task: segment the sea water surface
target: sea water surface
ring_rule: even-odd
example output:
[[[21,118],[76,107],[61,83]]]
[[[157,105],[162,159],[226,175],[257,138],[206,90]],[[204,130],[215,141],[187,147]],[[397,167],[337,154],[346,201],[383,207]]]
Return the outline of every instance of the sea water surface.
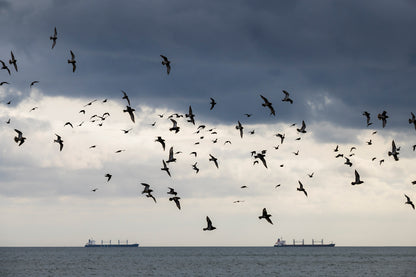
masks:
[[[263,247],[149,247],[127,248],[94,248],[72,247],[0,247],[0,276],[173,276],[396,276],[416,276],[416,247],[344,247],[322,248],[285,248]]]

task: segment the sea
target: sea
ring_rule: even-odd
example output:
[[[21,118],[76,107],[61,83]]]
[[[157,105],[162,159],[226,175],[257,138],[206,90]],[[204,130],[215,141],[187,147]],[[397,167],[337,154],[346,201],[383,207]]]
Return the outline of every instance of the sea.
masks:
[[[0,276],[93,276],[266,276],[405,276],[416,277],[416,247],[344,247],[322,248],[285,248],[263,247],[141,247],[135,248],[95,248],[73,247],[0,247]]]

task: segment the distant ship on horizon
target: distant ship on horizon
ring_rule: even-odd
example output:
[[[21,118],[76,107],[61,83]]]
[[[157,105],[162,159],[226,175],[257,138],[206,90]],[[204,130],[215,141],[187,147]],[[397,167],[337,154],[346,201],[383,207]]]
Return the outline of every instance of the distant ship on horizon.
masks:
[[[274,247],[334,247],[335,245],[335,243],[330,242],[332,243],[324,244],[324,242],[322,238],[320,241],[314,241],[316,240],[312,239],[312,244],[305,244],[303,238],[300,242],[293,240],[293,244],[286,244],[286,241],[281,238],[278,238],[277,242],[274,245]]]
[[[86,243],[84,247],[138,247],[139,245],[138,243],[130,244],[129,244],[127,239],[125,243],[121,243],[119,239],[117,244],[112,244],[110,239],[109,243],[104,243],[103,239],[101,242],[101,244],[96,244],[96,241],[92,239],[89,239],[87,243]]]

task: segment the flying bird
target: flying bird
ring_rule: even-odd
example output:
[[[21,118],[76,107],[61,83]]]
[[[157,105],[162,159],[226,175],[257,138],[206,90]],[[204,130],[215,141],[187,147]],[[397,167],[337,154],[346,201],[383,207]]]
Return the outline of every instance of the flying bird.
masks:
[[[122,111],[124,112],[128,112],[128,115],[129,113],[131,119],[134,124],[135,122],[135,118],[133,112],[136,110],[130,107],[131,106],[126,106],[126,109]]]
[[[217,158],[216,158],[210,154],[208,155],[210,156],[209,161],[215,162],[214,163],[217,168],[219,168]]]
[[[177,125],[177,121],[171,118],[172,119],[170,119],[173,125],[170,129],[169,127],[169,131],[175,131],[175,133],[178,133],[180,129],[179,125],[178,127]]]
[[[166,193],[168,194],[176,196],[177,194],[177,193],[173,188],[169,187],[168,186],[169,191]]]
[[[106,174],[105,175],[106,179],[107,177],[107,182],[109,182],[112,177],[112,175],[108,173]]]
[[[378,114],[378,119],[381,120],[382,120],[382,125],[383,129],[385,127],[387,118],[388,118],[387,113],[388,112],[384,111],[383,112]]]
[[[181,209],[180,203],[179,201],[180,197],[175,196],[170,198],[169,197],[169,201],[174,201],[176,205],[179,210]]]
[[[161,143],[163,150],[165,150],[165,141],[162,137],[158,136],[156,140],[154,141],[157,142]]]
[[[282,91],[285,95],[285,97],[281,100],[284,102],[290,102],[288,103],[293,104],[293,100],[289,97],[289,93],[285,90],[282,90]]]
[[[25,142],[26,138],[25,136],[24,138],[22,132],[16,129],[15,130],[14,128],[15,132],[17,132],[17,136],[14,137],[15,142],[19,144],[17,145],[20,146]]]
[[[314,174],[314,172],[310,173],[312,174],[306,174],[311,178],[312,178]]]
[[[281,142],[282,145],[285,138],[285,134],[277,133],[279,134],[275,134],[275,136],[280,138]]]
[[[0,81],[0,86],[2,86],[4,84],[10,84],[6,81],[2,81],[1,83]]]
[[[193,169],[195,170],[196,174],[199,172],[199,168],[197,166],[197,162],[195,162],[192,166]]]
[[[53,49],[55,47],[57,38],[57,31],[55,26],[54,31],[54,33],[51,37],[50,35],[50,40],[54,41],[52,43],[52,48],[50,49]]]
[[[30,84],[30,88],[34,85],[40,82],[38,81],[32,81]]]
[[[73,70],[74,73],[76,69],[76,62],[74,52],[73,54],[72,50],[70,50],[71,58],[72,59],[68,59],[68,63],[71,64],[72,64]]]
[[[170,147],[169,153],[169,157],[167,161],[166,162],[166,163],[175,162],[176,162],[176,158],[174,158],[174,156],[173,147]]]
[[[360,178],[360,176],[358,172],[357,171],[356,169],[355,171],[355,181],[351,182],[351,185],[358,185],[363,183],[363,182]]]
[[[366,111],[364,111],[362,115],[363,115],[367,118],[366,119],[367,126],[371,125],[370,122],[370,113]]]
[[[11,50],[11,59],[9,60],[9,64],[12,65],[12,63],[15,69],[17,73],[18,72],[17,63],[16,63],[17,61],[14,56],[13,52]]]
[[[125,134],[129,133],[132,129],[133,128],[131,128],[127,130],[121,129],[124,133]]]
[[[407,200],[405,203],[406,204],[407,204],[411,205],[414,210],[415,208],[415,207],[413,203],[410,199],[406,194],[404,194]]]
[[[2,66],[0,69],[3,69],[8,71],[9,75],[11,75],[10,70],[5,63],[1,60],[0,59],[0,64],[1,62]]]
[[[57,143],[60,145],[60,151],[62,151],[63,147],[63,141],[61,137],[59,135],[55,134],[57,138],[53,141]]]
[[[398,149],[400,148],[396,148],[396,146],[394,140],[392,140],[392,150],[390,151],[388,151],[388,156],[393,156],[396,162],[397,161],[399,160],[398,156],[399,154]]]
[[[258,217],[260,218],[258,219],[262,219],[263,218],[267,220],[267,222],[271,223],[269,224],[273,224],[273,223],[270,218],[272,215],[267,213],[267,212],[266,208],[263,208],[262,213],[262,215]]]
[[[217,104],[213,98],[210,98],[211,102],[210,100],[210,106],[211,104],[210,109],[211,110],[212,110],[216,104]]]
[[[121,91],[123,94],[122,100],[123,99],[125,99],[127,102],[129,107],[131,105],[130,102],[128,95],[126,93],[126,91],[125,93],[122,89]]]
[[[265,97],[261,95],[259,96],[263,99],[264,103],[262,103],[263,108],[264,107],[268,107],[270,110],[270,115],[275,115],[275,111],[273,107],[271,102],[269,102],[269,100]]]
[[[64,124],[64,128],[66,126],[71,126],[69,127],[73,128],[73,126],[71,122],[67,122]]]
[[[240,137],[243,138],[243,131],[244,127],[241,125],[240,121],[238,121],[238,125],[235,126],[235,127],[238,131],[239,129]]]
[[[345,157],[344,157],[346,160],[344,164],[348,165],[350,168],[352,165],[352,164],[349,158]]]
[[[213,226],[211,221],[209,217],[207,215],[206,219],[207,223],[207,227],[202,229],[204,230],[202,231],[211,231],[216,229],[217,228]]]
[[[166,66],[167,72],[168,76],[169,75],[171,68],[170,62],[171,63],[166,56],[162,55],[159,55],[162,57],[163,61],[162,60],[162,65]]]
[[[307,195],[308,197],[306,190],[304,188],[302,183],[298,180],[299,186],[299,188],[297,188],[297,191],[303,191],[306,197]]]
[[[302,125],[301,128],[297,128],[297,131],[301,133],[305,133],[308,132],[304,129],[306,129],[306,125],[304,121],[302,121]]]
[[[186,121],[190,122],[195,125],[195,121],[194,120],[195,114],[193,114],[191,106],[189,106],[189,109],[188,114],[184,114],[186,115],[184,116],[188,118],[189,116],[189,120]]]
[[[165,161],[163,160],[162,159],[163,164],[163,168],[160,169],[167,172],[166,173],[170,176],[168,177],[171,177],[171,175],[168,167],[167,166]]]

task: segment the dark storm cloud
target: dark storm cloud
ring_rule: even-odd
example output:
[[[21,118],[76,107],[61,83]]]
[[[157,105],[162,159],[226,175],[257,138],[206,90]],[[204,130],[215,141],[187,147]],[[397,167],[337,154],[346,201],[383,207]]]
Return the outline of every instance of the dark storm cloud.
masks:
[[[40,88],[49,94],[63,94],[76,97],[120,97],[120,89],[127,91],[135,104],[144,103],[159,107],[169,107],[185,111],[190,104],[204,117],[222,121],[236,121],[243,113],[258,112],[257,120],[271,120],[261,106],[260,94],[266,95],[276,105],[279,119],[293,121],[325,119],[340,124],[361,126],[357,119],[365,109],[375,115],[385,109],[397,115],[400,120],[413,109],[415,82],[416,39],[413,34],[416,18],[416,7],[411,1],[394,1],[386,1],[178,1],[61,1],[5,5],[9,10],[7,16],[2,16],[0,30],[4,42],[0,55],[3,60],[9,55],[9,47],[18,53],[23,69],[21,74],[13,76],[16,85],[23,89],[29,80],[41,79]],[[314,114],[307,102],[319,98],[323,93],[343,105],[341,109],[330,105]],[[66,62],[71,48],[79,60],[76,73],[72,74],[70,66]],[[160,53],[172,59],[172,72],[168,77],[161,64]],[[281,104],[282,88],[290,91],[295,101],[293,106]],[[59,37],[56,48],[51,52],[49,37],[56,25]],[[208,113],[209,97],[214,97],[218,103],[216,113]],[[4,72],[0,72],[2,80],[8,78]]]

